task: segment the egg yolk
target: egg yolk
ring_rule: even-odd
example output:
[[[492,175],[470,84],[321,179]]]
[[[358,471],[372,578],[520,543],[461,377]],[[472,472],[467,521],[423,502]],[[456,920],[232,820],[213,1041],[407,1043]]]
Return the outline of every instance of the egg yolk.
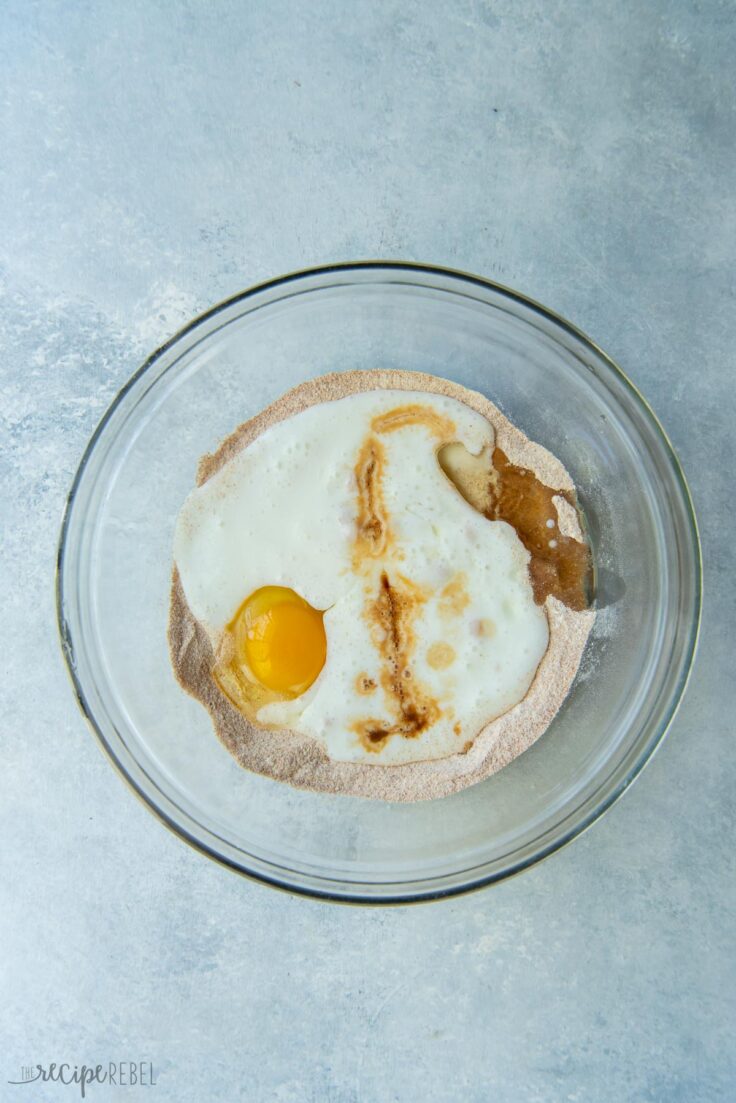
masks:
[[[246,599],[231,624],[238,660],[249,667],[255,679],[268,689],[292,696],[300,695],[316,680],[326,660],[326,638],[322,612],[314,608],[292,589],[276,586],[266,586],[257,590]]]

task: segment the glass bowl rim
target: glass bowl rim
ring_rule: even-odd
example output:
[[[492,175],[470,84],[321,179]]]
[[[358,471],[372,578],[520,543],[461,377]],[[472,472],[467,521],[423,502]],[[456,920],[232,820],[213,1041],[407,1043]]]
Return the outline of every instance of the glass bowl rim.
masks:
[[[388,906],[429,902],[467,894],[504,881],[530,868],[565,847],[602,817],[639,775],[662,742],[678,710],[691,675],[698,644],[702,615],[703,579],[702,547],[692,496],[679,458],[666,432],[650,404],[620,366],[583,331],[561,315],[531,297],[488,278],[446,266],[399,260],[363,259],[303,268],[251,285],[196,315],[149,355],[111,400],[85,447],[65,503],[56,558],[55,585],[57,624],[61,649],[78,706],[110,763],[131,791],[162,824],[195,851],[247,879],[296,896],[349,905]],[[513,301],[557,326],[592,351],[621,382],[660,439],[683,498],[696,567],[693,609],[680,679],[657,726],[632,765],[604,797],[556,839],[507,867],[463,883],[424,892],[397,892],[375,897],[284,881],[238,863],[195,836],[157,804],[152,795],[134,780],[112,747],[88,703],[74,657],[74,645],[65,615],[64,568],[71,517],[78,489],[101,436],[124,397],[167,351],[198,327],[225,310],[259,294],[284,288],[301,280],[379,270],[404,272],[465,282]]]

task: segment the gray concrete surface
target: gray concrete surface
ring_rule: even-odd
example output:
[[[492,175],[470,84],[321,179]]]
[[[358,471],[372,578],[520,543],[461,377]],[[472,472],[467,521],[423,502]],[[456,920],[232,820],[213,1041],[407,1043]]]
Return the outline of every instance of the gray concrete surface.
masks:
[[[156,1088],[89,1088],[88,1099],[197,1101],[504,1103],[730,1100],[736,1096],[734,1033],[734,659],[733,508],[736,9],[733,3],[577,0],[337,3],[0,1],[0,414],[2,418],[2,760],[0,764],[0,1100],[78,1099],[75,1087],[9,1086],[25,1063],[151,1060]],[[615,356],[654,404],[683,459],[700,513],[708,594],[699,659],[687,698],[665,744],[632,791],[581,840],[537,869],[488,892],[436,906],[365,913],[289,898],[225,874],[164,831],[113,774],[78,714],[57,650],[52,587],[56,540],[64,498],[84,445],[108,402],[148,352],[195,312],[253,282],[303,265],[368,256],[430,260],[493,276],[564,312]]]

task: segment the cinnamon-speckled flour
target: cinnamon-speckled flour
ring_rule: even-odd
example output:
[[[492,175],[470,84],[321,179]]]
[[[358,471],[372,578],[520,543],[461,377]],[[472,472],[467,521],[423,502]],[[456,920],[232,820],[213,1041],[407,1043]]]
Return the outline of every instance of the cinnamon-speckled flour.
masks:
[[[592,610],[574,611],[550,595],[543,604],[549,624],[549,645],[529,690],[521,702],[486,726],[461,752],[443,759],[391,766],[333,762],[316,740],[297,732],[265,729],[252,724],[220,691],[211,675],[215,658],[207,634],[190,613],[176,569],[174,569],[170,608],[169,639],[172,662],[178,681],[209,710],[218,736],[242,767],[304,789],[394,801],[415,801],[449,795],[492,775],[524,751],[545,731],[566,696],[575,677],[594,618]],[[548,487],[574,494],[572,479],[560,462],[541,446],[531,442],[486,398],[445,379],[414,372],[374,371],[330,374],[299,385],[235,431],[214,454],[203,457],[197,470],[199,486],[270,426],[316,404],[333,401],[360,392],[389,389],[443,394],[467,405],[485,417],[495,430],[496,442],[512,463],[530,470]],[[576,510],[559,496],[559,522],[564,535],[582,539]]]

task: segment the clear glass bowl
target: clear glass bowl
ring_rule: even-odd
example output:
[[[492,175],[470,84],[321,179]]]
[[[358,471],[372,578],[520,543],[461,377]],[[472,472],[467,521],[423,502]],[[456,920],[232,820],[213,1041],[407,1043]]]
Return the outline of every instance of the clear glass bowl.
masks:
[[[374,262],[331,266],[286,276],[237,295],[192,322],[149,359],[114,400],[87,448],[73,485],[62,527],[58,575],[58,608],[62,645],[81,707],[113,763],[145,803],[184,840],[234,870],[279,887],[335,900],[378,903],[432,899],[492,883],[533,864],[580,834],[625,790],[661,741],[684,689],[696,645],[701,599],[701,561],[695,517],[683,473],[662,429],[645,401],[614,363],[573,326],[526,298],[481,278],[427,266]],[[194,481],[197,460],[237,426],[294,384],[324,372],[379,367],[412,369],[441,375],[487,394],[530,437],[551,449],[573,474],[588,523],[597,569],[599,615],[573,690],[548,731],[530,750],[490,780],[444,800],[400,805],[301,792],[242,770],[219,743],[204,709],[180,689],[169,665],[166,632],[174,520]]]

